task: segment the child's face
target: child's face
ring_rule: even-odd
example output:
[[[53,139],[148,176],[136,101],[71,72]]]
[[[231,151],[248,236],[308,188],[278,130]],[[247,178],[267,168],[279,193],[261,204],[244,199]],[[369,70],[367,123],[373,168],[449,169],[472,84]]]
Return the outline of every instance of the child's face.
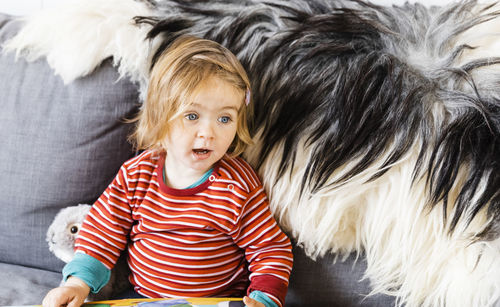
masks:
[[[230,84],[216,78],[209,78],[194,97],[194,102],[181,116],[173,121],[167,140],[167,160],[166,167],[172,171],[187,175],[200,176],[213,166],[227,151],[235,137],[237,128],[238,111],[242,104],[242,93],[238,91]]]

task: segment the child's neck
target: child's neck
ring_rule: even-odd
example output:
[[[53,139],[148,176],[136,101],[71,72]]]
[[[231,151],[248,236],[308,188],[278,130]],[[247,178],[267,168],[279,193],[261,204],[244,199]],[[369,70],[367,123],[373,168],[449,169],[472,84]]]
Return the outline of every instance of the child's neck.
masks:
[[[177,165],[172,165],[168,163],[168,159],[166,159],[164,166],[164,171],[162,175],[164,181],[167,186],[176,189],[184,189],[187,187],[192,185],[198,181],[205,173],[211,169],[211,168],[201,171],[196,171],[188,169],[181,168]]]

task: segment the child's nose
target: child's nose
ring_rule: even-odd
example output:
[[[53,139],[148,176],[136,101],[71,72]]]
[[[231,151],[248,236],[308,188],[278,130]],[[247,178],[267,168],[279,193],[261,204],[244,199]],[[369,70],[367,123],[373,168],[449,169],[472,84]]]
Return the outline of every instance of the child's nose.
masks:
[[[206,138],[209,139],[214,138],[214,125],[211,123],[207,121],[203,121],[205,122],[201,122],[198,131],[198,137],[202,138]]]

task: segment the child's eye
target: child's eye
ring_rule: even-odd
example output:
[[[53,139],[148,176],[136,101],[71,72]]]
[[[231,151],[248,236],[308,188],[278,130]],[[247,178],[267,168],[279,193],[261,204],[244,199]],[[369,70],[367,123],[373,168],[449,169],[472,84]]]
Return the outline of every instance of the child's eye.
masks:
[[[196,120],[198,119],[198,115],[194,113],[190,113],[186,115],[185,116],[186,119],[191,121]]]
[[[229,123],[231,120],[232,119],[228,116],[223,116],[219,118],[219,122],[224,123]]]

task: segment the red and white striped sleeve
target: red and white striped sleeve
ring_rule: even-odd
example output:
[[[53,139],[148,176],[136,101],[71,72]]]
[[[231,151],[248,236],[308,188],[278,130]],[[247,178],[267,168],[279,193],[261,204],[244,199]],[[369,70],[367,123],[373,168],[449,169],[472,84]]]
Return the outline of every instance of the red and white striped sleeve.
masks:
[[[127,196],[127,183],[126,170],[123,165],[119,172],[112,182],[94,204],[85,219],[75,243],[75,251],[82,252],[95,258],[101,262],[109,269],[113,267],[119,257],[121,252],[127,245],[127,238],[133,223],[131,215],[131,210]]]
[[[288,286],[289,278],[292,269],[293,261],[292,247],[289,239],[279,227],[270,210],[267,197],[263,188],[255,174],[250,173],[252,178],[249,182],[253,181],[258,182],[248,196],[247,200],[243,208],[239,222],[236,227],[231,233],[235,241],[241,248],[245,249],[245,257],[249,263],[250,277],[251,282],[247,293],[256,290],[264,292],[280,306],[283,306]]]

